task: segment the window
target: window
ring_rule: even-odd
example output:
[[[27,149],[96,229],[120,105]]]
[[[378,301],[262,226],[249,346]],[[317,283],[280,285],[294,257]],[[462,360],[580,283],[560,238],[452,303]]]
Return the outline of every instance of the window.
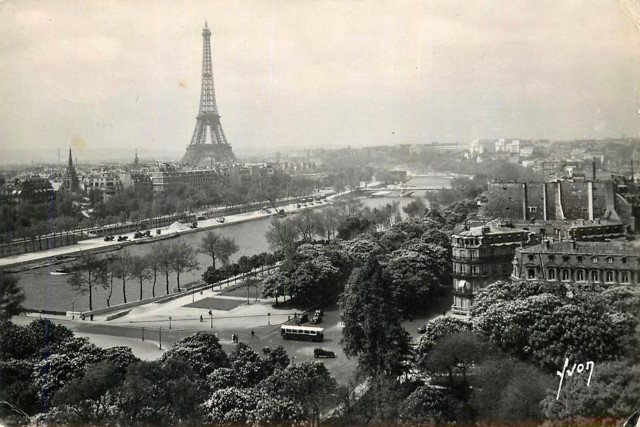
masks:
[[[570,256],[568,255],[563,255],[563,261],[567,262],[568,261],[570,260]]]
[[[620,274],[620,279],[621,283],[629,283],[629,272],[625,271],[622,271]]]
[[[612,283],[614,280],[614,272],[611,270],[607,270],[605,273],[605,283]]]
[[[549,280],[556,280],[556,271],[554,268],[550,268],[549,267],[547,276]]]
[[[528,208],[529,212],[533,213],[537,212],[537,207],[530,207]]]
[[[592,263],[597,264],[599,260],[597,256],[595,256],[591,258]]]
[[[592,271],[591,274],[591,281],[594,282],[599,282],[599,272],[597,271]]]
[[[548,255],[548,259],[549,261],[553,261],[555,260],[555,256],[553,255]]]
[[[607,257],[606,259],[606,263],[608,264],[612,264],[613,262],[613,258],[611,257]]]
[[[621,260],[622,263],[625,264],[627,263],[627,259],[626,257],[622,257]]]
[[[530,254],[528,256],[528,260],[530,261],[534,261],[534,257],[535,259],[534,255]]]
[[[567,269],[563,269],[562,272],[562,279],[563,281],[567,281],[570,280],[570,271]]]
[[[577,258],[576,258],[578,262],[581,262],[579,263],[583,262],[583,256],[577,256]]]
[[[576,281],[584,281],[585,279],[584,270],[579,269],[579,270],[576,271]]]
[[[533,268],[528,268],[527,271],[527,278],[530,279],[534,279],[536,278],[535,269]]]

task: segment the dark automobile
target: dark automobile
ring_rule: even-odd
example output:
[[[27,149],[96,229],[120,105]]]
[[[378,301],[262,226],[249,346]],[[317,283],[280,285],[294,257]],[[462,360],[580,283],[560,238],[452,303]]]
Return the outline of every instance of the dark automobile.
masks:
[[[144,236],[140,231],[136,231],[134,234],[133,238],[136,239],[142,238]]]
[[[266,355],[271,353],[271,348],[269,347],[264,347],[262,350],[263,354],[265,354]]]
[[[112,241],[114,240],[114,236],[110,235],[106,235],[108,236],[105,236],[104,240],[105,242]]]
[[[315,316],[311,319],[310,323],[314,324],[318,324],[322,322],[322,317],[316,316]]]
[[[309,321],[308,315],[304,314],[300,316],[297,316],[295,319],[295,323],[297,324],[301,324]]]
[[[317,358],[325,357],[326,358],[335,358],[336,356],[335,352],[326,349],[320,348],[315,348],[314,351],[314,357]]]
[[[419,327],[418,326],[417,331],[418,333],[423,334],[426,332],[426,325],[423,325]]]
[[[119,242],[123,241],[127,241],[128,240],[128,236],[119,236],[117,240]]]

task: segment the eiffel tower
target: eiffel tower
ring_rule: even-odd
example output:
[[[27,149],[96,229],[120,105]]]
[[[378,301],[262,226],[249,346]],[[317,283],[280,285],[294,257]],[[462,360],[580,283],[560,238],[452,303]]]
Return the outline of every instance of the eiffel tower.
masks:
[[[206,22],[202,32],[203,42],[202,79],[199,113],[196,119],[196,124],[191,141],[182,160],[183,163],[206,165],[223,162],[233,162],[235,158],[230,144],[228,143],[220,122],[220,117],[216,103],[213,78],[210,41],[211,33]]]

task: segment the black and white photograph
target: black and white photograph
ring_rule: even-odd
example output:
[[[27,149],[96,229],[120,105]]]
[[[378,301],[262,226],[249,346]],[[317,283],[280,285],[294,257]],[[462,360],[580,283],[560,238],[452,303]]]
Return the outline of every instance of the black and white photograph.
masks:
[[[0,0],[0,426],[279,426],[640,427],[640,0]]]

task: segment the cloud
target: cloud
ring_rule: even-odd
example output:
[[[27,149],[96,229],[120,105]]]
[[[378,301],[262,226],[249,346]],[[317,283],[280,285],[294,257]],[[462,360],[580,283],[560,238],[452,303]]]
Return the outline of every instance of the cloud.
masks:
[[[7,3],[0,13],[0,125],[5,137],[0,144],[36,147],[66,146],[74,135],[80,135],[92,145],[122,149],[174,150],[178,158],[191,137],[199,102],[203,23],[206,18],[212,30],[213,67],[218,105],[227,137],[238,153],[263,145],[346,145],[390,143],[404,138],[410,142],[463,141],[478,137],[563,138],[636,134],[636,102],[638,66],[637,34],[633,24],[613,0],[528,1],[520,0],[437,1],[433,0],[361,1],[304,0],[285,2],[258,0],[252,2],[200,1],[27,0]],[[34,126],[33,117],[47,117]],[[392,130],[397,133],[394,141],[388,140]]]

